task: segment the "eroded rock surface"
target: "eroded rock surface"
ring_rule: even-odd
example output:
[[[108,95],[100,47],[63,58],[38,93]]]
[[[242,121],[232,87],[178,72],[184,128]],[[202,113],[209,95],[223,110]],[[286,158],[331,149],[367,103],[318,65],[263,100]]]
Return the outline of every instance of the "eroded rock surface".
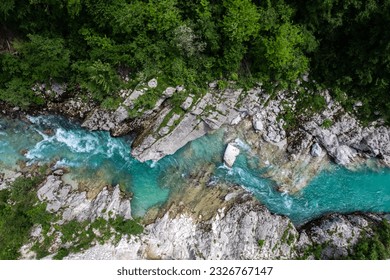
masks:
[[[118,215],[127,219],[131,218],[130,202],[128,198],[123,197],[118,186],[112,187],[105,187],[92,199],[88,199],[86,191],[80,191],[77,187],[67,184],[62,181],[60,176],[50,175],[39,189],[37,193],[39,200],[47,203],[46,211],[54,213],[62,213],[62,219],[64,222],[72,220],[85,221],[85,220],[92,221],[99,217],[106,219],[113,218]]]
[[[120,242],[116,245],[111,244],[97,245],[82,253],[69,255],[69,259],[277,259],[314,258],[313,246],[321,246],[321,259],[337,259],[346,257],[363,233],[370,232],[370,227],[379,222],[383,218],[377,215],[332,215],[310,223],[301,229],[297,229],[288,218],[272,214],[263,206],[251,199],[249,195],[241,193],[235,196],[234,203],[220,207],[210,219],[204,220],[198,214],[194,214],[182,203],[172,205],[163,216],[159,217],[145,228],[145,233],[138,237],[122,238]]]

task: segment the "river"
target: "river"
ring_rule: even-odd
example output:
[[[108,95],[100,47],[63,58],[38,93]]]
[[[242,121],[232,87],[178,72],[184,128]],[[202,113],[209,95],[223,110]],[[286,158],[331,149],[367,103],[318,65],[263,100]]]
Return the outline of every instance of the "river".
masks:
[[[363,167],[355,172],[335,165],[321,172],[301,191],[292,195],[275,191],[275,182],[263,177],[265,170],[256,170],[250,162],[262,160],[251,156],[244,149],[231,169],[223,164],[222,157],[225,146],[223,139],[224,130],[220,130],[189,143],[173,155],[164,158],[156,163],[150,162],[142,163],[130,156],[132,139],[128,137],[113,138],[107,132],[99,131],[94,132],[81,128],[80,124],[55,116],[41,116],[39,117],[29,117],[30,123],[4,117],[0,117],[0,168],[15,168],[20,160],[30,164],[35,162],[54,163],[54,168],[67,167],[75,180],[87,180],[96,184],[120,184],[134,194],[131,204],[133,216],[143,216],[150,207],[162,205],[168,198],[171,191],[176,188],[183,188],[193,172],[210,163],[215,166],[211,181],[216,182],[221,181],[239,185],[251,192],[259,201],[267,206],[272,212],[288,216],[295,224],[299,225],[325,214],[335,212],[347,213],[356,211],[373,212],[390,212],[390,169],[373,170]]]

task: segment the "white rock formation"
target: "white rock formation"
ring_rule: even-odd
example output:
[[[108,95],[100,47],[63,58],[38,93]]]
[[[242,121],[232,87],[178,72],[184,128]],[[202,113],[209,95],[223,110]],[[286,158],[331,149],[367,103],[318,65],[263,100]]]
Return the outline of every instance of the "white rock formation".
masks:
[[[193,97],[189,96],[188,96],[185,101],[181,104],[181,108],[186,111],[187,110],[190,108],[193,102]]]
[[[152,79],[148,82],[148,87],[152,88],[156,88],[158,84],[156,79],[154,78]]]
[[[46,202],[47,204],[46,210],[50,212],[62,212],[63,221],[78,220],[78,221],[93,220],[98,217],[102,217],[106,219],[119,215],[127,219],[131,219],[130,200],[121,197],[119,186],[115,186],[113,190],[109,190],[108,187],[103,188],[94,199],[88,199],[86,191],[80,192],[71,185],[64,184],[62,180],[58,176],[50,175],[39,189],[37,193],[39,200]]]
[[[240,151],[238,147],[233,143],[229,143],[226,148],[225,150],[223,159],[227,166],[232,167],[236,159],[236,158],[240,153]]]
[[[318,143],[314,143],[311,148],[311,155],[314,157],[320,157],[322,153],[323,152],[321,147]]]

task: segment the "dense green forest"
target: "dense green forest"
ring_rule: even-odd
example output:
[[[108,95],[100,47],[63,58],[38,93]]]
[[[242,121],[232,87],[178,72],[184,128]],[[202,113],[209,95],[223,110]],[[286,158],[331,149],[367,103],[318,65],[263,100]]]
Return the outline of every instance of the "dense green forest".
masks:
[[[140,81],[155,77],[171,86],[184,84],[188,89],[201,90],[212,80],[233,81],[248,87],[259,81],[270,92],[281,89],[289,89],[307,101],[317,97],[315,92],[322,88],[330,89],[331,93],[349,109],[357,100],[363,103],[358,112],[363,121],[382,117],[388,120],[390,115],[390,0],[312,0],[195,0],[191,1],[173,0],[11,0],[2,0],[0,4],[0,100],[25,108],[44,104],[45,100],[31,90],[36,83],[67,82],[69,94],[81,94],[107,106],[116,106],[118,99],[118,89],[132,86]],[[311,82],[304,87],[316,89],[303,92],[297,88],[297,81],[308,74]]]

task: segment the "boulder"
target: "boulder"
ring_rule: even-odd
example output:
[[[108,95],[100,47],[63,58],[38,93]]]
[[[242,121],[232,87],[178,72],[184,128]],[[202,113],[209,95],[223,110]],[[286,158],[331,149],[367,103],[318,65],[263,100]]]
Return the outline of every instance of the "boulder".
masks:
[[[342,165],[347,165],[352,162],[353,158],[357,155],[356,151],[348,146],[344,145],[341,146],[337,147],[334,156],[336,163]]]
[[[255,131],[260,131],[264,129],[264,127],[262,119],[260,114],[255,114],[252,121],[253,129],[254,127]]]
[[[116,123],[120,123],[127,119],[129,117],[129,113],[128,113],[127,109],[122,106],[119,106],[115,112],[114,114],[114,118],[116,122]]]
[[[154,78],[155,79],[151,79],[148,83],[148,87],[152,88],[156,88],[158,84],[157,80]]]
[[[130,96],[126,98],[126,100],[122,103],[126,106],[132,108],[133,106],[133,101],[137,99],[145,93],[143,90],[134,90],[130,95]]]
[[[321,147],[318,143],[314,143],[311,148],[311,154],[313,157],[317,157],[321,156],[322,152],[322,148]]]
[[[189,95],[183,103],[182,103],[180,107],[184,110],[188,110],[191,106],[193,102],[193,98],[190,96]]]
[[[165,97],[170,97],[175,93],[176,89],[172,87],[168,87],[163,93],[163,95],[167,96]]]
[[[239,148],[236,147],[234,143],[229,143],[225,151],[223,159],[227,166],[232,167],[236,159],[240,152]]]
[[[160,136],[163,136],[169,133],[170,129],[169,127],[164,127],[160,129],[158,133],[159,133]]]
[[[64,174],[64,170],[62,169],[58,169],[54,171],[53,174],[53,175],[58,176],[63,176]]]

